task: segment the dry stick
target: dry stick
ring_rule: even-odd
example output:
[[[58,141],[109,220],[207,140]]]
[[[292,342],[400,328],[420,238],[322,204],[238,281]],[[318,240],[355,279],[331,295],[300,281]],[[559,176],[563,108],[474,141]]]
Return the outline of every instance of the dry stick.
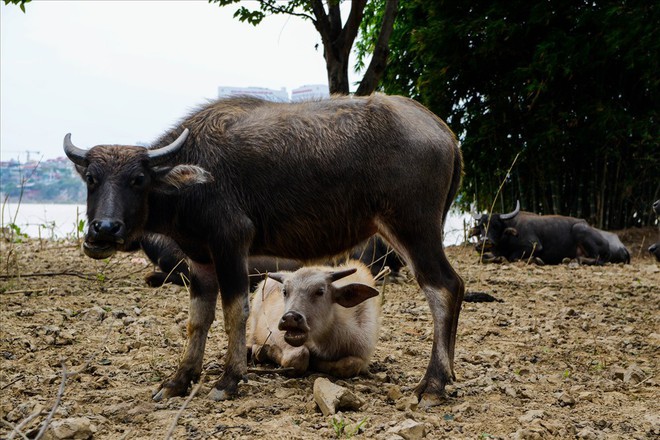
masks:
[[[506,182],[506,178],[510,173],[516,162],[520,154],[519,152],[514,158],[514,159],[499,187],[494,198],[489,211],[492,214],[495,204],[503,187]],[[485,234],[487,235],[489,228],[492,215],[488,215],[488,221],[486,227]],[[479,261],[482,262],[483,260],[483,255],[485,250],[483,245],[480,253],[480,257]]]
[[[76,276],[82,278],[86,280],[95,280],[96,276],[92,274],[85,274],[80,272],[74,271],[67,270],[59,272],[43,272],[27,274],[23,274],[20,276],[25,278],[30,277],[38,277],[59,276],[63,275],[72,276]],[[0,274],[0,279],[14,278],[17,276],[13,275]]]
[[[24,379],[26,377],[23,375],[21,375],[15,379],[7,384],[1,387],[0,386],[0,390],[3,390],[7,388],[15,383],[20,381]]]
[[[198,384],[194,387],[192,391],[175,416],[165,437],[165,440],[169,440],[173,434],[176,428],[178,421],[182,414],[185,409],[192,399],[197,393],[201,387],[204,381],[205,377],[204,375],[200,380]]]
[[[7,440],[12,440],[16,434],[20,435],[23,439],[28,440],[27,436],[21,431],[22,427],[26,425],[30,421],[40,414],[40,412],[36,412],[29,416],[20,423],[15,426],[9,422],[1,418],[0,421],[10,428],[12,428],[11,432],[7,438]]]
[[[61,401],[64,391],[66,383],[67,373],[65,364],[62,361],[62,379],[56,399],[53,406],[44,423],[42,427],[35,438],[35,440],[41,439],[45,433],[53,417],[55,412]]]
[[[47,288],[43,289],[32,289],[24,290],[6,291],[2,293],[4,294],[29,294],[52,290],[50,289],[52,288]]]
[[[644,244],[646,236],[644,236],[643,235],[642,240],[638,254],[638,257],[636,258],[640,258],[641,256],[642,251],[644,247]]]

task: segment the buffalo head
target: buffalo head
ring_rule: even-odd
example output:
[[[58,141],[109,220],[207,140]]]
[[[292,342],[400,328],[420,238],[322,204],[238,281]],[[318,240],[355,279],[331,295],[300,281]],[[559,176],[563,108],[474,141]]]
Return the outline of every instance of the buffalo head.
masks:
[[[511,213],[497,214],[473,214],[476,224],[470,231],[469,237],[478,237],[477,249],[479,252],[484,251],[490,251],[498,247],[500,243],[510,237],[514,237],[518,235],[516,228],[510,225],[508,221],[515,218],[520,211],[520,203],[518,200],[515,208]]]
[[[332,316],[334,303],[346,308],[355,306],[370,298],[378,295],[378,290],[365,284],[353,283],[338,286],[334,282],[353,274],[358,269],[354,268],[330,272],[320,271],[313,268],[303,268],[291,274],[283,273],[268,273],[269,278],[282,284],[281,291],[284,298],[284,313],[279,322],[278,329],[285,332],[284,338],[287,343],[295,347],[301,346],[309,339],[317,341],[322,340],[334,323]]]
[[[87,209],[88,227],[83,247],[85,254],[92,258],[101,259],[111,256],[118,250],[123,250],[142,235],[143,229],[148,217],[148,195],[153,192],[170,192],[194,184],[211,181],[210,174],[198,166],[172,164],[173,157],[185,143],[188,133],[186,128],[178,138],[171,143],[160,148],[150,149],[134,146],[98,145],[88,150],[79,149],[71,141],[71,135],[67,134],[64,139],[64,150],[68,158],[76,165],[76,169],[87,185]]]

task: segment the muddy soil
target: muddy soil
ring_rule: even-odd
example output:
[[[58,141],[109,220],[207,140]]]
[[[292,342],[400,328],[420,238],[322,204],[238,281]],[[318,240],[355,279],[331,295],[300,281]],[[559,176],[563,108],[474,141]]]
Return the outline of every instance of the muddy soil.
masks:
[[[183,287],[169,286],[153,289],[145,286],[143,276],[152,269],[140,253],[118,255],[104,262],[84,257],[75,243],[32,240],[25,243],[3,243],[0,276],[0,438],[7,438],[18,425],[14,438],[34,438],[57,402],[47,437],[66,438],[66,422],[75,438],[134,439],[166,438],[173,422],[172,438],[310,439],[325,438],[363,438],[368,439],[437,438],[658,438],[660,434],[660,394],[658,370],[660,355],[660,266],[642,250],[657,239],[657,229],[626,231],[621,236],[633,252],[633,264],[596,267],[569,265],[539,267],[522,264],[480,265],[472,247],[451,247],[446,250],[453,265],[464,278],[468,292],[487,292],[500,302],[463,303],[456,352],[457,382],[447,387],[447,397],[439,407],[418,409],[410,392],[425,371],[432,340],[432,323],[425,299],[410,277],[402,283],[384,285],[381,337],[368,375],[346,380],[329,379],[353,392],[365,402],[359,410],[346,410],[324,417],[313,400],[313,385],[319,374],[294,379],[261,367],[251,370],[235,401],[215,402],[204,397],[221,372],[226,342],[221,313],[210,331],[201,388],[178,416],[187,398],[175,398],[159,403],[151,401],[152,391],[174,370],[186,342],[187,294]]]

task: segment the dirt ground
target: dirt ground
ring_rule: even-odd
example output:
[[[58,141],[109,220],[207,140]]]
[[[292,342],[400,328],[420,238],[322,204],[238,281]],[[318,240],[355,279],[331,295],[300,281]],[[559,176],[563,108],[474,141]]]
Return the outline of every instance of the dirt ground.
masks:
[[[129,439],[166,438],[173,422],[177,422],[171,438],[311,439],[324,438],[406,439],[424,438],[585,438],[589,439],[652,438],[660,437],[660,395],[658,368],[660,357],[660,266],[644,250],[657,236],[657,229],[624,231],[621,236],[633,255],[632,264],[595,267],[568,265],[539,267],[522,264],[480,265],[472,247],[449,247],[446,253],[466,284],[467,292],[487,292],[501,302],[464,303],[459,324],[456,358],[457,379],[442,405],[428,409],[416,408],[410,394],[426,368],[432,341],[432,324],[425,299],[412,280],[384,286],[381,335],[378,347],[370,366],[370,374],[348,380],[329,379],[353,392],[365,402],[361,409],[323,417],[313,400],[313,384],[318,374],[294,379],[268,371],[252,370],[237,399],[218,403],[205,397],[220,372],[226,343],[221,314],[214,324],[207,345],[202,387],[177,418],[186,398],[174,398],[157,404],[151,399],[153,389],[174,370],[185,343],[188,295],[183,287],[147,288],[142,277],[152,269],[140,253],[118,255],[105,262],[84,257],[75,243],[34,240],[19,244],[2,243],[0,278],[0,438],[7,438],[16,426],[15,438],[34,438],[57,402],[47,436],[65,439],[65,420],[76,438]],[[69,373],[62,387],[63,368]]]

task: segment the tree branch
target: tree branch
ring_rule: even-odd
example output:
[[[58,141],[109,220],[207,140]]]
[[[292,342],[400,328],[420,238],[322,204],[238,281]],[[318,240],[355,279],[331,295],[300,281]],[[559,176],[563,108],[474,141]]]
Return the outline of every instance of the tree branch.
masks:
[[[387,59],[389,52],[389,42],[393,29],[394,22],[398,12],[398,0],[387,0],[385,10],[381,27],[371,60],[356,91],[356,95],[369,95],[375,90],[384,72],[387,65]]]

